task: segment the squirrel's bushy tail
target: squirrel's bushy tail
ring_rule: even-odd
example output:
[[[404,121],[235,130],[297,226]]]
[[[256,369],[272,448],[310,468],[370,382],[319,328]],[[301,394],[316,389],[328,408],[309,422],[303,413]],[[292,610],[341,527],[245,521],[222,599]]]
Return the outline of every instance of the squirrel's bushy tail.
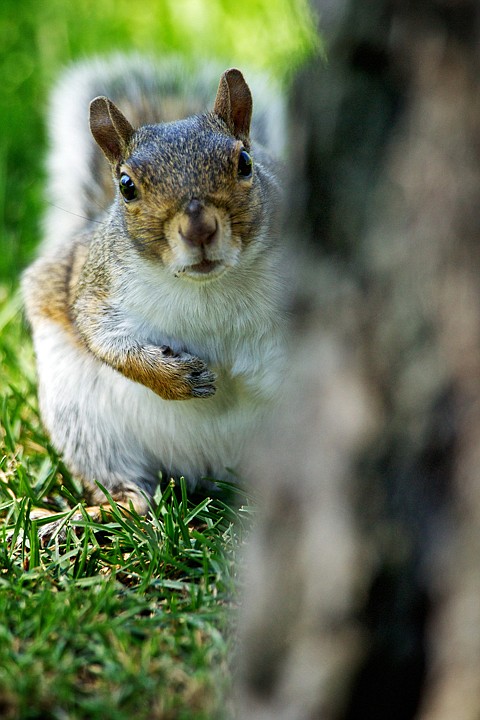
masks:
[[[113,186],[110,170],[89,131],[88,113],[90,101],[98,95],[105,95],[114,101],[135,127],[148,123],[169,121],[211,110],[220,76],[225,68],[217,63],[206,63],[200,71],[190,62],[172,56],[158,60],[136,55],[113,55],[76,63],[65,71],[54,90],[51,98],[49,127],[50,139],[50,151],[47,163],[47,209],[45,219],[45,242],[48,248],[63,244],[75,234],[81,232],[93,222],[98,222],[113,198]],[[253,133],[257,142],[267,147],[273,156],[278,156],[282,150],[284,134],[284,112],[281,94],[269,78],[246,72],[254,99]]]

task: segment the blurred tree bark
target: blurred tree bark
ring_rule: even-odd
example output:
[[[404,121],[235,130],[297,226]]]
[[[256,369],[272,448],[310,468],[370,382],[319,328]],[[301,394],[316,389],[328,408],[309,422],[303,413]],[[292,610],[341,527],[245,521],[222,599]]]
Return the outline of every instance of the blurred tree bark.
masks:
[[[286,719],[476,720],[480,713],[480,6],[472,0],[425,0],[399,1],[315,0],[321,31],[328,43],[328,63],[316,58],[295,80],[291,100],[291,180],[288,201],[293,251],[297,257],[306,238],[308,258],[300,267],[295,300],[295,341],[288,398],[251,472],[263,498],[263,510],[249,550],[240,675],[240,717]]]

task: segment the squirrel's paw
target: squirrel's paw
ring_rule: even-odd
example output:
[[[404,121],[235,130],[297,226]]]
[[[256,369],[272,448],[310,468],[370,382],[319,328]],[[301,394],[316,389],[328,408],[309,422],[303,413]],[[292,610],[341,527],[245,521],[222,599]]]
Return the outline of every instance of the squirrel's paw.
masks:
[[[58,538],[59,542],[64,542],[66,538],[66,528],[68,520],[72,518],[72,514],[65,512],[57,513],[49,510],[38,508],[34,508],[30,514],[30,520],[43,521],[39,523],[37,530],[40,543],[42,547],[46,546],[53,538]],[[81,519],[81,513],[77,513],[77,517]]]
[[[168,358],[171,367],[174,383],[174,388],[170,387],[172,399],[205,398],[214,395],[216,391],[215,382],[216,376],[201,359],[186,352],[175,353],[172,349],[167,346],[163,346],[162,351],[165,357]]]
[[[110,505],[106,505],[86,507],[82,510],[57,513],[37,508],[31,511],[30,518],[32,520],[43,521],[38,526],[37,531],[39,540],[42,547],[44,547],[52,541],[56,539],[61,543],[65,542],[67,535],[67,528],[70,527],[79,536],[83,530],[83,526],[78,524],[84,523],[87,516],[94,522],[100,523],[109,518],[109,514],[111,510]]]

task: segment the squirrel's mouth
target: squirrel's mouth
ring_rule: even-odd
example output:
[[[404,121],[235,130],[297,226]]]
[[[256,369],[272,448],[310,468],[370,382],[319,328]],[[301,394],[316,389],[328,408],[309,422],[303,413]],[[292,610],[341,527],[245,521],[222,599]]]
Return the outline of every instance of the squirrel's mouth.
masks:
[[[199,263],[195,264],[188,267],[186,271],[192,271],[204,274],[207,274],[216,269],[220,265],[219,261],[204,259]]]
[[[204,258],[201,262],[184,267],[182,274],[194,279],[212,279],[221,275],[225,271],[226,267],[224,263],[218,260],[209,260]]]

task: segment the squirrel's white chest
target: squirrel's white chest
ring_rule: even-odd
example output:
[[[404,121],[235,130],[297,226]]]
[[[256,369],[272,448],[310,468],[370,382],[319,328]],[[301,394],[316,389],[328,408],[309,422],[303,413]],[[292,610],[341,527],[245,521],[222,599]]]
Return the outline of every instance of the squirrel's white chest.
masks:
[[[159,283],[157,277],[147,272],[132,279],[122,300],[122,307],[140,340],[160,346],[167,345],[177,352],[186,352],[197,356],[209,365],[212,370],[223,375],[225,382],[229,379],[236,388],[243,382],[251,384],[259,373],[262,377],[269,366],[273,370],[276,365],[275,358],[281,352],[280,327],[277,305],[269,295],[269,288],[253,277],[247,282],[244,275],[239,281],[233,278],[223,285],[218,281],[201,286],[171,277],[162,277]]]
[[[112,456],[123,476],[155,478],[159,468],[172,473],[179,472],[190,478],[212,475],[219,479],[225,476],[225,468],[235,467],[241,458],[246,443],[278,390],[283,370],[283,337],[275,303],[269,301],[264,286],[260,292],[242,282],[242,291],[233,285],[224,290],[213,286],[205,292],[176,282],[154,283],[155,277],[138,276],[125,282],[115,298],[119,308],[117,331],[120,337],[128,336],[140,344],[168,345],[175,351],[184,351],[197,356],[217,375],[215,396],[179,401],[164,400],[146,387],[125,377],[87,352],[81,352],[59,328],[49,322],[35,332],[41,391],[42,411],[47,427],[52,428],[52,437],[76,472],[85,477],[107,477],[111,471]],[[79,442],[90,451],[80,462],[76,451]],[[72,418],[71,427],[58,423],[58,416]]]
[[[283,338],[280,321],[273,302],[269,303],[265,292],[240,295],[234,292],[200,293],[174,285],[169,293],[146,282],[125,286],[125,297],[117,297],[123,310],[118,329],[119,336],[128,335],[139,343],[148,342],[197,355],[217,374],[216,393],[212,397],[178,401],[164,400],[146,387],[125,377],[87,352],[80,352],[61,328],[49,322],[36,329],[35,336],[40,382],[42,413],[56,445],[77,473],[86,478],[111,477],[112,457],[122,477],[155,478],[159,469],[193,478],[211,474],[219,479],[226,476],[226,468],[237,466],[247,442],[279,388],[283,367]],[[89,451],[79,456],[77,450],[79,443]],[[70,417],[68,425],[57,420]]]

